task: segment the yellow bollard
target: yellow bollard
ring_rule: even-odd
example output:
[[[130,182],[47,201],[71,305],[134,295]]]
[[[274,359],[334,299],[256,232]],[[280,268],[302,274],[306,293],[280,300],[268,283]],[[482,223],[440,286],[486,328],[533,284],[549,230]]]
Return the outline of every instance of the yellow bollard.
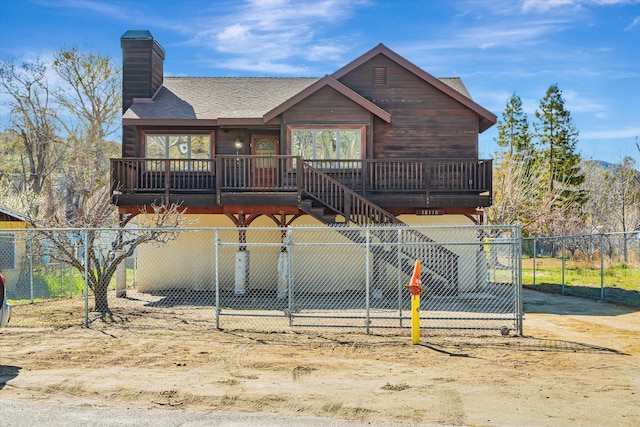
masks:
[[[410,283],[407,287],[411,293],[411,326],[412,344],[419,344],[420,340],[420,315],[419,311],[420,307],[421,281],[420,276],[420,259],[417,259],[414,268]]]

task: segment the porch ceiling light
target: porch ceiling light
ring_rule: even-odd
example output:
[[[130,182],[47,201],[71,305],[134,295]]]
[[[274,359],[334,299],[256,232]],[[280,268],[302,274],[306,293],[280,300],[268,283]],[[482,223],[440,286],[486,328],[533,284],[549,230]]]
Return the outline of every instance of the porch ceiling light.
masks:
[[[242,138],[239,136],[235,138],[234,144],[236,151],[238,151],[242,150],[244,144]]]

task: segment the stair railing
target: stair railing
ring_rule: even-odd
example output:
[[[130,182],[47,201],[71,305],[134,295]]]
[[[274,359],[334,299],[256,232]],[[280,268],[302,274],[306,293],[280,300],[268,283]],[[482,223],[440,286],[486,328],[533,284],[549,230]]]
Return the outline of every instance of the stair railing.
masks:
[[[354,192],[336,180],[304,161],[299,161],[302,174],[301,187],[302,191],[314,198],[330,209],[344,216],[344,224],[352,223],[362,226],[371,225],[408,225],[392,214]],[[422,233],[411,229],[406,230],[404,244],[400,246],[401,253],[412,260],[420,258],[427,269],[441,277],[450,283],[457,285],[458,279],[457,274],[458,260],[459,256]],[[383,230],[373,233],[384,243],[394,243],[393,239],[387,238]],[[353,240],[355,235],[342,233],[347,237]],[[409,265],[408,275],[414,266]]]

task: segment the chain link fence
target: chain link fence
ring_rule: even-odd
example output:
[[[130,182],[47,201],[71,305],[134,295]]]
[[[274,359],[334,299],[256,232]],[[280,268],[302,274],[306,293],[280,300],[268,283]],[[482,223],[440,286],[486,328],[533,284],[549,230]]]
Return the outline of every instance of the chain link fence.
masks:
[[[568,295],[577,296],[640,307],[640,232],[631,233],[605,233],[551,237],[523,238],[523,284],[530,288]]]
[[[350,328],[379,333],[411,327],[411,297],[407,287],[416,259],[420,259],[423,285],[419,323],[426,330],[506,330],[522,333],[522,301],[520,279],[520,229],[515,226],[419,227],[374,227],[202,228],[158,231],[172,236],[165,244],[143,243],[118,266],[108,286],[108,315],[112,320],[133,323],[142,328],[159,329],[170,324],[185,328],[215,328],[272,331],[290,331],[299,328]],[[96,311],[95,289],[86,279],[97,266],[88,261],[90,257],[103,260],[99,265],[123,255],[113,250],[115,240],[132,239],[143,230],[128,228],[117,230],[58,230],[47,237],[39,230],[0,230],[0,268],[8,279],[8,298],[16,307],[10,324],[28,326],[20,318],[20,308],[41,310],[43,324],[61,322],[90,325],[94,321],[105,318],[105,310]],[[56,233],[73,234],[71,252],[79,264],[74,268],[56,262],[56,244],[46,239],[55,239]]]

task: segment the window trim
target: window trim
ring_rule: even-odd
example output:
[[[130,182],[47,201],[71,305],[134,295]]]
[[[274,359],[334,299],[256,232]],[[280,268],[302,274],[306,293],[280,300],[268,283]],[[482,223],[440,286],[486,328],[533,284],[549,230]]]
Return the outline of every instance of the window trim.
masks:
[[[345,159],[337,158],[332,160],[364,160],[366,157],[366,125],[327,125],[305,124],[296,124],[294,125],[287,125],[287,147],[286,149],[289,155],[293,155],[292,138],[292,131],[297,130],[305,130],[318,131],[335,130],[339,131],[348,130],[360,131],[360,139],[361,137],[360,146],[360,159]],[[313,158],[305,160],[318,160]],[[335,151],[339,154],[339,148]],[[332,159],[323,159],[327,161]]]
[[[203,131],[204,130],[182,129],[178,131],[174,129],[168,130],[152,130],[140,130],[141,138],[141,157],[146,157],[146,135],[153,135],[157,136],[160,135],[175,136],[204,135],[208,135],[210,139],[210,149],[211,159],[215,158],[215,131],[211,130]]]
[[[207,130],[208,131],[187,129],[181,129],[178,131],[174,129],[170,130],[152,130],[140,130],[141,138],[141,157],[147,160],[147,136],[209,136],[209,159],[212,163],[215,158],[215,131]],[[214,169],[212,164],[210,168],[208,171],[195,171],[190,169],[184,170],[191,172],[209,172]],[[197,160],[204,160],[202,159],[197,159],[187,158],[189,159],[182,159],[188,161]],[[158,173],[158,170],[148,169]],[[163,157],[163,159],[172,159],[168,157]],[[189,145],[189,152],[191,151],[191,147]]]

